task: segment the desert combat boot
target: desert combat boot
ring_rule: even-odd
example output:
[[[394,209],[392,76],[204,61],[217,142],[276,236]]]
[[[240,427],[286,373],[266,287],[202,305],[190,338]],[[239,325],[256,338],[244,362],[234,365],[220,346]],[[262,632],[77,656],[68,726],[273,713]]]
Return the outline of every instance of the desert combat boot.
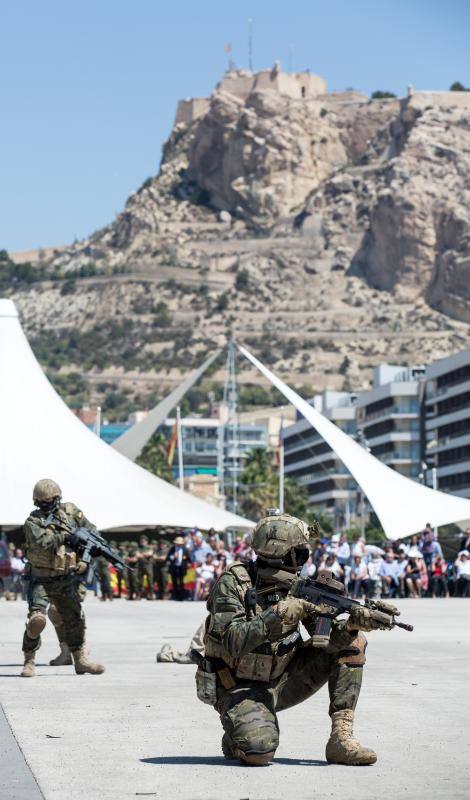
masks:
[[[72,665],[72,659],[70,650],[68,646],[65,642],[60,642],[60,654],[54,659],[50,660],[49,664],[52,666],[57,666]]]
[[[24,652],[24,665],[21,673],[21,677],[35,677],[36,672],[35,671],[35,652]]]
[[[362,746],[353,734],[354,711],[348,709],[332,713],[332,728],[329,740],[326,746],[326,760],[330,763],[348,765],[373,765],[377,760],[377,754],[372,750]]]
[[[101,674],[105,672],[105,667],[101,664],[90,661],[87,656],[87,650],[85,646],[80,647],[82,648],[72,651],[72,655],[76,674]]]

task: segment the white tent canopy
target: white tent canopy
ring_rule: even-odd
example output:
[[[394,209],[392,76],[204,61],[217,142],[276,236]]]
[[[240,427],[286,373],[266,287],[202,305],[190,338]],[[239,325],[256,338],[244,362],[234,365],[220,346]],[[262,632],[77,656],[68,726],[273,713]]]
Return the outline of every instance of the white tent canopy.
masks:
[[[422,530],[427,521],[436,526],[470,520],[470,500],[428,488],[402,475],[388,467],[366,450],[310,405],[268,369],[245,348],[239,345],[240,352],[253,363],[311,424],[332,449],[345,465],[367,496],[387,535],[392,540],[399,539]]]
[[[230,527],[252,528],[252,522],[217,508],[180,490],[136,465],[98,438],[71,412],[52,387],[35,358],[22,330],[14,302],[0,298],[0,526],[20,526],[31,511],[33,485],[39,478],[48,477],[55,479],[62,487],[64,499],[74,501],[100,529],[110,529],[155,526],[214,528],[220,530]]]
[[[135,460],[154,433],[184,396],[189,389],[194,385],[219,355],[222,350],[218,349],[198,368],[193,372],[167,396],[154,407],[142,421],[134,425],[127,431],[117,438],[112,444],[113,448],[130,459]]]

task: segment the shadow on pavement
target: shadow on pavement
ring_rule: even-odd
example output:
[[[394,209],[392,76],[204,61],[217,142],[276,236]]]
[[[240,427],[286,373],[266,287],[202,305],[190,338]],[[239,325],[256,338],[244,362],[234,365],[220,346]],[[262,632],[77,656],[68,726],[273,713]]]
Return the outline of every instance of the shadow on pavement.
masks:
[[[144,763],[159,765],[196,765],[219,766],[232,766],[245,767],[242,763],[236,760],[228,760],[223,757],[187,756],[164,756],[160,757],[144,758],[139,760]],[[328,762],[323,760],[309,759],[281,758],[275,758],[273,762],[274,765],[278,764],[292,766],[314,766],[321,767],[328,766]]]

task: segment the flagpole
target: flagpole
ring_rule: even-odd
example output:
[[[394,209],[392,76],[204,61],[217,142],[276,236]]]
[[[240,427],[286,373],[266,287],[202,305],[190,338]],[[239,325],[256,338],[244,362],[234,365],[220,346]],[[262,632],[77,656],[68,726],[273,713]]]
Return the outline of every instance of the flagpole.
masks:
[[[183,458],[182,435],[180,407],[179,404],[176,409],[177,419],[177,435],[178,457],[179,488],[184,491],[184,473]]]
[[[283,430],[283,418],[281,415],[281,421],[279,437],[279,508],[282,514],[284,512],[284,453]]]

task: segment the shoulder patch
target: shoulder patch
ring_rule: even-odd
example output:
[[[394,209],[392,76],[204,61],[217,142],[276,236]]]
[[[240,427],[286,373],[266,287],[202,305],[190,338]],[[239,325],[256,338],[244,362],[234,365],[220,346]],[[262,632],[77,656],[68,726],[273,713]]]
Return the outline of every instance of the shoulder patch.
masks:
[[[251,579],[247,569],[245,565],[241,562],[235,562],[227,568],[227,572],[232,573],[239,583],[251,583]]]
[[[75,504],[71,502],[67,502],[63,504],[63,508],[66,513],[71,514],[77,514],[78,510]]]

